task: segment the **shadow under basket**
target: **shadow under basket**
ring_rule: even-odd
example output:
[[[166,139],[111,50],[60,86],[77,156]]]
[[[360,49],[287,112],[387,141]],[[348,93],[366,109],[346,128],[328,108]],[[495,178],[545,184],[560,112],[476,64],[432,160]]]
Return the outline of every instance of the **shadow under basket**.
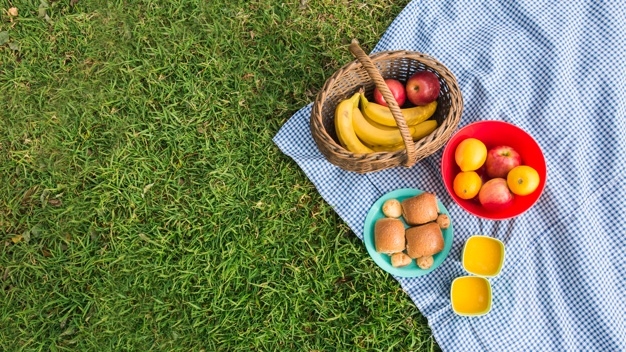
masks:
[[[422,53],[410,51],[385,51],[368,56],[354,40],[349,48],[356,60],[344,66],[330,77],[317,95],[313,106],[310,124],[312,135],[320,151],[329,162],[345,170],[360,173],[366,173],[401,166],[409,167],[440,149],[449,140],[459,123],[463,108],[463,100],[456,78],[445,66],[435,59]],[[401,132],[405,145],[403,150],[392,152],[376,152],[364,154],[356,154],[349,151],[339,143],[335,129],[334,120],[335,109],[341,101],[351,96],[362,88],[367,96],[371,100],[375,86],[379,89],[387,102]],[[437,75],[441,87],[436,111],[431,118],[438,122],[438,127],[429,135],[414,142],[410,137],[406,122],[393,96],[383,80],[391,78],[401,81],[403,85],[414,72],[428,70]]]

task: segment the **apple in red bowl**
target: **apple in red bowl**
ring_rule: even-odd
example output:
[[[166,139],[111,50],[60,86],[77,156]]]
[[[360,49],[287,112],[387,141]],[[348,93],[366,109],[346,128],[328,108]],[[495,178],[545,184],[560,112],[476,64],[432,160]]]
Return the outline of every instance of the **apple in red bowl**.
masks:
[[[485,173],[490,178],[506,178],[510,170],[517,166],[521,165],[521,157],[515,149],[507,145],[499,145],[489,149],[487,155],[485,163]]]
[[[479,217],[492,220],[501,220],[515,217],[523,213],[535,204],[545,188],[547,173],[546,161],[539,145],[527,132],[515,125],[504,121],[486,120],[469,124],[458,130],[450,139],[444,149],[441,164],[441,171],[444,184],[449,194],[457,204],[470,213]],[[468,138],[475,138],[483,142],[488,151],[487,159],[481,168],[477,171],[483,179],[483,184],[481,188],[483,205],[479,195],[471,199],[463,199],[455,194],[453,184],[455,176],[461,171],[455,160],[455,151],[460,142]],[[539,176],[539,183],[535,190],[529,194],[521,196],[507,193],[502,181],[488,182],[497,179],[508,179],[504,174],[519,165],[527,165],[534,169]],[[487,170],[488,164],[492,170]]]

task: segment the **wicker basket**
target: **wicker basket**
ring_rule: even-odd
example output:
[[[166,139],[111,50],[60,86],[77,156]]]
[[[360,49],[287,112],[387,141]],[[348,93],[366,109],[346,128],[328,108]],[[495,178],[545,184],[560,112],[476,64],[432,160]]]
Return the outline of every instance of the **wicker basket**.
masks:
[[[399,166],[409,167],[440,149],[449,139],[459,123],[463,107],[463,102],[456,78],[445,66],[430,56],[421,53],[409,51],[387,51],[368,56],[359,46],[357,41],[353,40],[349,48],[356,60],[344,66],[330,77],[317,95],[313,106],[310,125],[313,138],[322,154],[333,164],[345,170],[363,173],[371,172]],[[354,154],[339,144],[334,125],[335,108],[340,101],[349,97],[361,88],[365,90],[366,96],[371,97],[375,87],[378,87],[389,106],[403,137],[405,149],[394,152],[379,152],[364,154]],[[383,80],[392,78],[405,82],[415,71],[427,70],[436,74],[440,78],[441,90],[438,100],[438,105],[433,118],[437,120],[439,126],[431,134],[413,143],[406,123],[398,105]]]

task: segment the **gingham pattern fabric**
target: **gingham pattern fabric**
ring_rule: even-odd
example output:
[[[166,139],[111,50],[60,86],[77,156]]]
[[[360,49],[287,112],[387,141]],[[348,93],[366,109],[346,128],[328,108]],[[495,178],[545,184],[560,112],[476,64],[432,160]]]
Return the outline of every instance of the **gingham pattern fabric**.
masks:
[[[441,150],[408,169],[400,167],[364,175],[344,171],[327,162],[319,152],[310,134],[309,124],[311,105],[301,108],[280,130],[273,140],[303,170],[322,196],[361,239],[366,213],[374,201],[384,194],[397,188],[412,187],[435,192],[448,209],[455,225],[454,242],[449,256],[439,268],[425,277],[410,279],[396,278],[427,319],[437,341],[445,351],[626,351],[626,114],[626,21],[624,1],[452,1],[426,0],[411,2],[394,21],[373,51],[408,49],[428,53],[443,62],[458,78],[465,104],[460,126],[479,120],[502,120],[516,124],[534,136],[544,151],[548,167],[546,190],[536,205],[517,219],[501,221],[480,220],[456,206],[446,192],[440,176]],[[452,313],[449,292],[452,279],[466,274],[460,264],[461,248],[471,234],[486,234],[500,239],[506,243],[507,255],[502,274],[491,280],[494,300],[491,312],[483,317],[459,317]]]

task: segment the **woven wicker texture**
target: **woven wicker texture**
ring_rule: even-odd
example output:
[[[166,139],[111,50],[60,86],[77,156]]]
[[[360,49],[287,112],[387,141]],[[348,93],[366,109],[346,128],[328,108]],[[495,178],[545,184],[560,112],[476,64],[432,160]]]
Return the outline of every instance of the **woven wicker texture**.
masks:
[[[321,153],[333,164],[345,170],[360,173],[377,171],[398,166],[409,167],[440,149],[449,139],[459,123],[463,107],[463,102],[456,78],[443,64],[428,55],[411,51],[386,51],[367,56],[354,40],[350,46],[350,50],[357,59],[341,68],[328,79],[318,94],[313,106],[311,118],[311,129],[312,135]],[[337,104],[363,88],[367,97],[372,98],[374,87],[378,87],[388,103],[391,111],[399,127],[405,143],[405,149],[394,152],[379,152],[364,154],[354,154],[339,144],[334,125],[334,115]],[[393,78],[405,83],[413,73],[424,70],[431,71],[439,77],[441,87],[437,109],[433,117],[438,123],[437,129],[427,136],[413,143],[405,120],[390,91],[384,83],[384,79]]]

